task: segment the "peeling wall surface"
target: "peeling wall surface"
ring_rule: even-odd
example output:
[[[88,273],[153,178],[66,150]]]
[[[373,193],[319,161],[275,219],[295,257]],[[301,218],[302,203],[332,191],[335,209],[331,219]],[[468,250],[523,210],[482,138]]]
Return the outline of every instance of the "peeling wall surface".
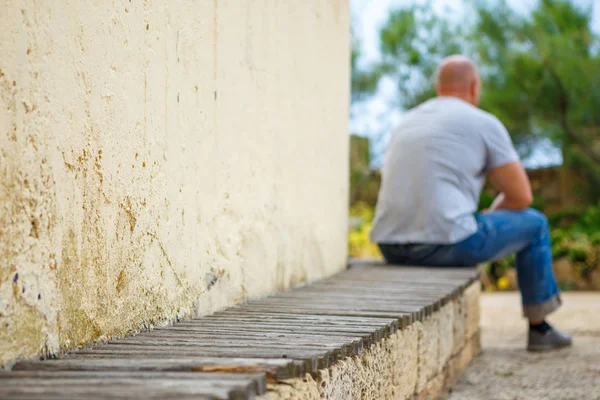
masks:
[[[91,1],[6,1],[0,13],[0,262],[0,366],[25,358],[50,354],[129,333],[178,318],[199,315],[330,275],[343,268],[346,262],[349,65],[349,13],[347,0]]]

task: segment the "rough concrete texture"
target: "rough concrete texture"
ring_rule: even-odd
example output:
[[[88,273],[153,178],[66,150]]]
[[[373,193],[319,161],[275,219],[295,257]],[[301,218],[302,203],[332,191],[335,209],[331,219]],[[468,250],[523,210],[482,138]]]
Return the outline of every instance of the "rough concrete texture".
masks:
[[[67,6],[61,2],[25,0],[4,2],[0,16],[0,250],[0,364],[83,345],[98,339],[120,336],[154,324],[204,313],[335,273],[344,267],[346,258],[349,67],[349,12],[346,0],[292,2],[216,0],[106,2],[70,1]]]
[[[600,293],[562,293],[563,307],[549,317],[550,323],[574,335],[574,347],[547,353],[529,353],[525,351],[527,327],[526,321],[521,316],[520,299],[517,292],[486,294],[482,295],[482,336],[483,354],[467,370],[452,393],[446,397],[453,400],[487,399],[492,400],[533,400],[600,399]]]
[[[480,306],[481,284],[475,283],[464,290],[464,302],[466,310],[466,320],[465,333],[467,338],[469,338],[479,331],[480,327]]]
[[[452,355],[456,355],[461,349],[466,340],[466,306],[465,297],[461,296],[453,302],[453,336]]]
[[[416,389],[417,394],[424,390],[428,382],[434,378],[439,372],[442,366],[438,366],[439,358],[440,326],[440,321],[439,312],[422,321],[415,324],[419,335],[418,364],[418,379]]]
[[[468,322],[477,320],[468,316],[467,309],[479,316],[477,297],[480,291],[471,287],[464,294],[469,293],[469,307],[464,306],[468,301],[462,297],[447,305],[422,322],[417,322],[364,351],[362,355],[341,361],[329,369],[319,371],[314,377],[309,376],[303,379],[293,379],[277,384],[269,385],[269,393],[262,398],[265,400],[279,400],[304,399],[308,400],[327,399],[343,400],[360,399],[409,399],[414,397],[420,399],[433,399],[444,392],[444,388],[452,385],[458,375],[480,351],[479,330],[474,326],[469,327],[474,333],[468,338],[463,334],[457,343],[454,334],[454,327],[459,326],[465,332]],[[455,319],[462,319],[461,323],[455,323]],[[459,314],[455,316],[455,310],[461,310]]]
[[[452,384],[453,377],[461,370],[478,354],[479,332],[479,307],[480,283],[477,282],[466,289],[463,295],[422,322],[416,324],[419,335],[419,360],[418,367],[419,373],[416,392],[422,398],[432,398],[433,394],[439,395],[444,387]],[[455,337],[455,332],[459,334]]]
[[[316,380],[310,375],[308,375],[301,379],[294,379],[286,380],[275,385],[268,385],[268,393],[258,398],[261,400],[295,400],[299,399],[306,400],[319,400],[321,399],[319,387],[319,377],[317,376]]]
[[[468,365],[480,352],[480,339],[478,332],[465,342],[458,353],[449,359],[447,364],[443,367],[442,371],[429,381],[425,385],[421,391],[414,397],[419,400],[425,400],[436,399],[445,393],[447,388],[451,388],[455,385],[457,377],[461,374]]]
[[[340,361],[331,368],[319,371],[315,374],[316,378],[292,379],[276,385],[270,385],[268,394],[263,398],[271,400],[298,399],[305,399],[309,400],[322,398],[339,400],[356,399],[402,399],[409,398],[414,392],[418,372],[415,367],[418,359],[418,333],[416,327],[411,326],[394,334],[366,350],[363,354]]]
[[[438,372],[441,372],[443,367],[447,364],[452,354],[454,342],[454,304],[451,303],[444,306],[439,312],[439,347],[438,368]],[[457,316],[459,319],[460,315]]]

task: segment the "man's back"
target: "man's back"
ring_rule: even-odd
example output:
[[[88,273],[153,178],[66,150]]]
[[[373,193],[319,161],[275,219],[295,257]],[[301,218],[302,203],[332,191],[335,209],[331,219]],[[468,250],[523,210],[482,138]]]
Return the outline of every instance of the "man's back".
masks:
[[[487,169],[519,160],[506,129],[495,117],[456,97],[437,97],[408,112],[393,133],[385,158],[382,173],[382,185],[379,195],[371,239],[378,243],[424,243],[447,244],[456,243],[474,233],[477,228],[474,216]]]

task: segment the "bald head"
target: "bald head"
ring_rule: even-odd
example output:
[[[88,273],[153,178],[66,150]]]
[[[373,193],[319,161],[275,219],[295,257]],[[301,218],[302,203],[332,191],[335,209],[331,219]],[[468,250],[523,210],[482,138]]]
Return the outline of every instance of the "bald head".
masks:
[[[436,79],[436,91],[439,96],[451,96],[458,97],[476,106],[477,106],[479,101],[480,81],[476,65],[468,58],[460,55],[454,55],[444,59],[438,67]]]

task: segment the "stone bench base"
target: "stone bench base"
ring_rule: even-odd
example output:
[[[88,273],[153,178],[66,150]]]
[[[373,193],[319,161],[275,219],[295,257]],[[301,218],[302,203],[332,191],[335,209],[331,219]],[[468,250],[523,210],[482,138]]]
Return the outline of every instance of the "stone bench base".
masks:
[[[300,399],[312,400],[329,399],[343,400],[356,399],[435,399],[446,389],[453,385],[457,377],[480,352],[479,309],[480,282],[476,281],[457,298],[428,317],[394,333],[394,334],[371,347],[358,356],[354,356],[338,362],[333,366],[302,378],[296,378],[268,385],[268,392],[260,399],[269,400]]]

